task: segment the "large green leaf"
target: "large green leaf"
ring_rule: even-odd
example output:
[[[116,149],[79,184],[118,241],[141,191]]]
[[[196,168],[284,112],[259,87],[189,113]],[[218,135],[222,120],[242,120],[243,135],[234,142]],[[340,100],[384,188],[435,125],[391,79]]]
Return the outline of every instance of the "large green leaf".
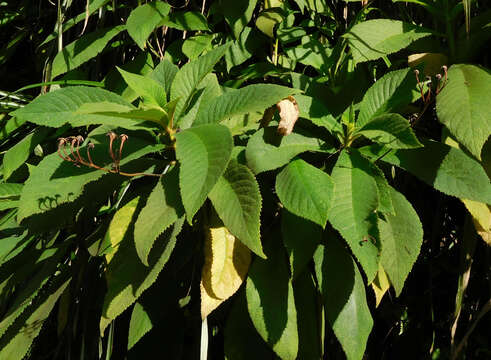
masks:
[[[400,167],[406,170],[436,189],[446,194],[462,198],[491,204],[491,186],[489,178],[481,165],[475,160],[467,155],[461,150],[438,142],[430,141],[423,141],[424,147],[422,148],[406,150],[397,150],[389,151],[378,145],[363,148],[362,152],[366,155],[375,158],[379,158],[384,161]]]
[[[359,154],[356,150],[352,149],[350,153],[343,151],[340,155],[331,175],[334,182],[334,196],[328,218],[333,227],[339,231],[348,244],[361,265],[367,277],[368,282],[372,281],[377,273],[379,252],[378,247],[373,240],[378,238],[378,232],[376,226],[376,216],[375,211],[378,206],[377,184],[371,175],[372,171],[370,162]]]
[[[23,138],[20,142],[8,149],[4,156],[3,161],[3,169],[4,179],[8,179],[16,169],[18,169],[27,160],[34,149],[48,134],[49,130],[45,128],[39,128],[34,131]]]
[[[346,355],[348,360],[361,360],[364,354],[368,338],[373,325],[373,321],[367,303],[363,279],[353,259],[335,236],[328,240],[327,246],[319,246],[314,256],[316,274],[323,298],[325,311],[329,322]]]
[[[375,142],[385,144],[388,148],[403,149],[418,148],[422,146],[415,135],[408,121],[400,115],[395,113],[388,113],[373,118],[356,132]]]
[[[278,134],[275,127],[269,127],[258,130],[249,140],[246,149],[247,164],[252,170],[256,174],[266,171],[275,169],[286,164],[297,155],[303,152],[310,151],[322,151],[323,145],[319,139],[312,136],[306,136],[294,132],[287,136],[282,136]]]
[[[357,127],[361,127],[370,121],[371,118],[390,112],[395,112],[404,106],[416,100],[420,97],[420,93],[416,91],[416,77],[410,68],[398,70],[387,73],[372,85],[368,90],[364,96],[360,106],[360,112],[357,121]]]
[[[167,99],[165,91],[162,85],[152,78],[129,72],[123,70],[119,68],[118,69],[120,73],[130,88],[134,90],[137,94],[143,98],[147,105],[157,106],[163,107],[167,103]]]
[[[193,11],[185,10],[187,11],[181,11],[173,12],[167,16],[160,22],[159,26],[166,26],[180,30],[185,31],[204,31],[209,30],[207,21],[205,17],[201,13]]]
[[[322,238],[323,229],[318,225],[299,216],[293,214],[285,209],[283,208],[281,218],[281,231],[283,242],[288,253],[292,278],[295,280],[300,273],[305,270],[305,268],[311,259]]]
[[[236,39],[237,39],[245,27],[249,22],[251,20],[254,9],[257,3],[257,0],[237,0],[232,2],[230,1],[223,1],[220,3],[219,10],[223,15],[225,19],[230,27]]]
[[[189,58],[190,60],[194,60],[206,50],[211,50],[212,46],[212,41],[214,36],[210,34],[200,34],[202,35],[197,35],[189,38],[185,40],[182,46],[182,50],[183,54]]]
[[[371,165],[372,172],[371,174],[375,181],[376,182],[379,202],[378,206],[377,211],[383,213],[389,213],[394,215],[394,208],[392,203],[391,190],[390,186],[382,170],[374,164],[372,162]]]
[[[94,114],[80,114],[76,112],[83,104],[88,103],[108,102],[132,108],[131,104],[118,95],[103,89],[81,86],[76,87],[66,87],[40,96],[24,107],[13,112],[12,115],[23,121],[28,121],[40,125],[51,127],[60,127],[68,122],[73,126],[78,126],[96,124],[103,124],[122,126],[134,124],[134,121],[128,120],[124,121],[120,119]]]
[[[156,28],[165,16],[169,13],[171,6],[163,1],[154,1],[149,3],[139,6],[132,11],[129,16],[126,23],[128,33],[142,50],[145,48],[146,41],[155,28]]]
[[[300,116],[301,117],[309,120],[313,123],[318,126],[326,128],[329,132],[338,132],[342,133],[343,130],[341,124],[337,122],[325,105],[319,100],[315,98],[308,96],[298,94],[294,96],[299,108]]]
[[[295,301],[297,312],[298,332],[299,340],[299,347],[297,359],[322,359],[321,351],[321,347],[323,343],[323,339],[321,339],[321,333],[319,321],[322,315],[318,300],[318,293],[310,271],[304,270],[293,282],[293,286]]]
[[[175,76],[179,70],[179,68],[168,60],[164,58],[155,68],[149,75],[149,77],[157,81],[163,86],[168,97],[170,97],[171,86]]]
[[[248,313],[245,291],[239,290],[239,294],[235,299],[226,320],[224,335],[224,354],[226,360],[248,360],[252,358],[261,359],[272,359],[274,355],[273,351],[269,348],[256,331]]]
[[[270,242],[267,253],[268,259],[256,258],[249,271],[246,287],[247,304],[250,317],[259,334],[281,359],[290,360],[296,359],[298,350],[298,340],[297,317],[292,284],[289,278],[289,270],[280,246],[274,248]]]
[[[38,336],[44,322],[48,317],[59,298],[68,285],[70,281],[65,274],[59,276],[54,280],[54,284],[40,296],[34,300],[29,310],[23,313],[6,335],[0,340],[0,357],[5,359],[14,360],[22,360],[28,352],[34,339]]]
[[[148,199],[145,206],[140,213],[136,222],[134,236],[136,251],[144,265],[148,266],[148,257],[156,239],[163,232],[179,218],[184,215],[184,211],[181,200],[179,196],[179,181],[178,168],[174,167],[159,180],[155,186]]]
[[[172,100],[179,99],[176,108],[175,116],[177,120],[183,111],[188,107],[190,98],[197,86],[206,75],[213,70],[214,65],[221,59],[227,50],[230,44],[225,44],[213,50],[193,61],[186,64],[179,70],[175,76],[171,86],[170,99]]]
[[[146,311],[143,305],[136,301],[131,316],[129,328],[128,341],[128,350],[132,348],[147,332],[151,330],[153,326],[151,317],[149,315],[148,311]]]
[[[471,65],[453,65],[448,72],[448,82],[441,92],[437,97],[437,112],[439,120],[450,130],[451,134],[473,154],[476,158],[481,159],[481,150],[484,144],[491,134],[491,102],[482,94],[487,94],[491,93],[491,74],[486,70],[477,66]]]
[[[191,222],[194,215],[205,201],[209,193],[225,170],[230,158],[233,146],[233,139],[229,129],[222,125],[216,124],[210,124],[191,128],[182,131],[176,134],[176,156],[181,165],[179,177],[181,194],[188,221]]]
[[[11,183],[0,183],[0,199],[17,197],[20,196],[23,186],[23,184]]]
[[[333,195],[334,186],[333,181],[328,174],[300,159],[291,162],[277,175],[275,189],[280,200],[286,209],[296,215],[311,221],[325,228],[327,220],[328,212],[331,206]]]
[[[392,203],[394,204],[395,215],[388,214],[384,215],[384,218],[379,220],[380,239],[382,244],[381,263],[390,280],[396,291],[397,297],[401,292],[405,281],[411,269],[419,254],[421,245],[423,240],[423,229],[416,212],[402,194],[391,188]]]
[[[416,25],[396,20],[382,19],[375,19],[361,22],[352,27],[344,36],[349,42],[355,63],[378,59],[384,56],[398,51],[406,47],[416,40],[433,34],[431,31]]]
[[[230,117],[244,114],[256,111],[263,111],[267,108],[290,95],[300,92],[301,91],[290,88],[273,84],[253,84],[237,90],[229,91],[211,101],[207,107],[201,107],[194,124],[196,125],[210,123],[217,123]]]
[[[130,218],[128,223],[111,237],[111,243],[117,243],[118,245],[114,253],[111,253],[106,272],[107,285],[108,289],[104,299],[102,314],[100,325],[101,334],[103,334],[108,324],[118,316],[139,298],[144,291],[154,283],[162,269],[169,259],[176,243],[176,238],[180,231],[184,222],[184,217],[176,221],[174,225],[166,230],[155,242],[150,252],[148,259],[149,267],[143,265],[137,253],[133,237],[133,231],[134,223],[137,216],[138,208],[129,213]]]
[[[59,52],[54,59],[52,65],[52,79],[62,74],[74,69],[98,55],[114,37],[125,29],[125,25],[120,25],[112,27],[105,28],[91,32],[70,43]]]
[[[259,186],[252,172],[246,166],[239,164],[236,160],[231,160],[224,174],[220,177],[215,185],[208,195],[218,215],[228,230],[251,250],[261,257],[265,257],[262,248],[260,238],[260,224],[261,196],[259,190]]]
[[[74,202],[84,191],[84,186],[91,182],[99,179],[108,173],[103,171],[85,167],[77,167],[72,163],[64,161],[56,152],[45,157],[38,165],[30,170],[30,178],[26,181],[22,192],[18,215],[19,221],[29,216],[42,213],[66,203]],[[135,137],[131,137],[125,146],[124,155],[120,163],[123,171],[126,164],[146,154],[162,149],[162,145],[152,145],[145,140]],[[90,137],[95,146],[91,153],[92,160],[98,164],[107,164],[111,162],[107,150],[107,139],[106,134]],[[80,154],[85,156],[86,149],[84,145],[80,150]]]

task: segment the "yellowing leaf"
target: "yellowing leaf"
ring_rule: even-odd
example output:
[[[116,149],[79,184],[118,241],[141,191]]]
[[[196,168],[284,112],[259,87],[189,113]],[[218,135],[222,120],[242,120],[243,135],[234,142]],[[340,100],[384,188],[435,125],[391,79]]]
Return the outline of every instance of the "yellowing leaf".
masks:
[[[379,263],[379,269],[377,274],[374,280],[371,284],[372,287],[374,291],[376,299],[376,308],[379,305],[383,297],[390,287],[390,283],[386,273],[385,272],[382,266]]]
[[[491,208],[489,205],[479,202],[465,199],[461,199],[462,201],[473,218],[473,222],[477,232],[483,239],[488,245],[491,245]]]
[[[238,290],[245,278],[250,265],[251,257],[250,250],[237,239],[220,223],[217,221],[208,229],[206,238],[204,251],[205,257],[200,287],[201,293],[201,310],[202,320],[206,317],[224,301],[231,296]]]
[[[291,134],[294,126],[299,117],[299,108],[297,103],[293,97],[289,96],[288,98],[280,101],[277,105],[279,113],[281,119],[278,126],[278,132],[285,136]]]
[[[444,54],[438,53],[419,53],[417,54],[413,54],[408,56],[408,65],[413,68],[420,64],[424,64],[424,76],[433,76],[441,72],[441,66],[448,64],[448,58]]]
[[[110,244],[111,248],[105,255],[107,263],[110,263],[119,246],[125,235],[131,221],[134,213],[137,207],[138,203],[140,197],[136,197],[121,208],[116,212],[109,226],[108,230],[106,234],[105,243]]]

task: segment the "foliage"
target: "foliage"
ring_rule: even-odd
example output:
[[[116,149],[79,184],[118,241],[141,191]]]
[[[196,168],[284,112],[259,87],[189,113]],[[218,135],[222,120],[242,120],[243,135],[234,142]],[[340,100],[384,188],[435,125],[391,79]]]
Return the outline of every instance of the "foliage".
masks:
[[[186,1],[181,7],[172,1],[112,1],[102,0],[41,2],[38,9],[26,1],[0,3],[0,76],[0,152],[2,160],[0,190],[0,358],[148,358],[165,353],[165,358],[287,359],[488,358],[491,346],[484,324],[491,311],[489,285],[491,222],[491,122],[489,45],[491,8],[486,1],[352,1],[288,0]]]

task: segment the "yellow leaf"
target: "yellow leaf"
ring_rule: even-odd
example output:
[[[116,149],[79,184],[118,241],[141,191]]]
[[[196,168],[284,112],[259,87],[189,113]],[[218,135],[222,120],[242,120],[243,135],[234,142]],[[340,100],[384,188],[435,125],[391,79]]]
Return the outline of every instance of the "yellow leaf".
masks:
[[[290,134],[293,130],[295,124],[299,117],[299,108],[297,103],[293,97],[289,96],[288,98],[280,101],[277,105],[279,113],[281,119],[278,126],[278,133],[279,133],[285,136]]]
[[[108,228],[105,238],[104,243],[111,247],[105,253],[107,264],[111,261],[126,233],[133,217],[135,211],[137,207],[140,197],[136,197],[121,208],[116,212]]]
[[[441,72],[441,66],[448,64],[448,58],[444,54],[438,53],[419,53],[408,56],[408,65],[411,67],[415,67],[423,62],[424,66],[424,76],[433,76]]]
[[[388,290],[390,286],[390,283],[386,273],[385,272],[381,265],[379,263],[379,269],[377,274],[374,280],[371,284],[372,287],[375,293],[376,299],[376,306],[378,307],[384,295]]]
[[[491,245],[491,208],[489,205],[482,203],[466,199],[462,199],[462,201],[473,218],[473,222],[477,232],[483,239],[488,245]]]
[[[205,257],[200,287],[201,293],[201,310],[202,320],[206,317],[224,301],[234,294],[239,288],[245,279],[248,271],[251,259],[251,255],[250,250],[231,234],[228,230],[221,222],[216,221],[206,232],[207,234],[205,241],[204,253]]]

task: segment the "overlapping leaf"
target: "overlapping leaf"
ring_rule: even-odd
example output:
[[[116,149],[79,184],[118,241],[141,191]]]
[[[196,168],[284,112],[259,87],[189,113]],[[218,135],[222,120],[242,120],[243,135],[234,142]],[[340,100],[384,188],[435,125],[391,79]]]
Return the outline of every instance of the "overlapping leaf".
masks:
[[[419,254],[421,245],[423,240],[423,230],[417,214],[405,197],[391,187],[391,199],[394,205],[395,215],[385,214],[383,219],[379,220],[380,239],[382,243],[381,264],[395,289],[397,297],[401,292],[405,281],[411,269]]]
[[[340,155],[331,175],[334,182],[334,196],[328,218],[333,227],[339,231],[350,247],[363,269],[370,283],[375,276],[378,268],[379,251],[377,245],[378,232],[376,225],[377,221],[375,211],[378,206],[377,184],[371,175],[372,171],[369,161],[361,156],[356,150],[352,149],[350,153],[343,151]]]
[[[165,2],[161,1],[153,1],[139,6],[132,11],[128,17],[126,25],[128,33],[142,50],[145,48],[146,41],[152,32],[169,12],[171,8],[171,6]]]
[[[247,165],[251,168],[253,172],[257,174],[266,171],[275,169],[286,164],[297,155],[303,152],[310,151],[322,151],[325,145],[317,137],[302,135],[295,132],[285,137],[278,135],[275,127],[268,127],[259,130],[250,138],[246,148]]]
[[[181,165],[179,176],[181,195],[188,221],[191,222],[194,215],[202,205],[209,193],[225,170],[230,158],[233,146],[233,140],[230,131],[224,126],[217,124],[211,124],[194,127],[184,130],[176,134],[176,156]]]
[[[219,216],[229,231],[251,250],[260,256],[265,257],[262,248],[260,238],[260,224],[261,196],[259,190],[259,186],[252,172],[245,166],[240,164],[235,160],[231,160],[224,174],[220,177],[208,196]]]
[[[431,31],[419,26],[397,20],[383,19],[375,19],[361,22],[352,27],[344,36],[349,42],[355,63],[378,59],[382,57],[398,51],[406,47],[416,40],[433,34]]]
[[[484,144],[491,134],[491,104],[483,94],[487,94],[491,92],[491,76],[489,72],[482,68],[472,65],[453,65],[448,72],[448,82],[437,98],[437,109],[438,119],[449,129],[453,136],[471,152],[477,159],[481,159],[481,150]]]
[[[364,354],[367,341],[373,325],[373,321],[367,303],[363,279],[354,261],[338,239],[334,237],[328,240],[327,246],[320,245],[314,256],[316,274],[324,301],[324,308],[329,322],[346,355],[348,360],[361,360]]]
[[[275,188],[279,198],[286,209],[296,215],[311,221],[319,225],[323,228],[326,224],[329,211],[333,197],[334,184],[332,179],[328,174],[300,159],[293,161],[288,165],[277,175]]]

